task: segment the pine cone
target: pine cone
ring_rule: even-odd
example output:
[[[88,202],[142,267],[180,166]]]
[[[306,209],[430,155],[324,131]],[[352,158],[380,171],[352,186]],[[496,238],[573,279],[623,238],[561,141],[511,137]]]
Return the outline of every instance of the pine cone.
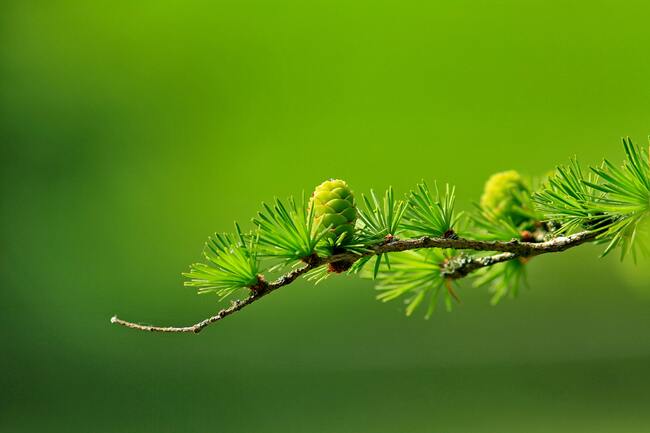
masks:
[[[517,171],[511,170],[492,175],[485,184],[484,191],[480,201],[482,207],[491,211],[498,217],[510,217],[517,224],[523,222],[526,218],[516,211],[523,205],[517,195],[519,193],[524,194],[528,194],[528,189],[521,175]]]
[[[320,222],[323,227],[330,227],[329,232],[325,237],[331,240],[336,240],[345,233],[344,242],[352,239],[357,215],[353,193],[345,181],[336,179],[331,179],[322,183],[316,187],[312,196],[311,203],[314,207],[314,215],[316,223]]]

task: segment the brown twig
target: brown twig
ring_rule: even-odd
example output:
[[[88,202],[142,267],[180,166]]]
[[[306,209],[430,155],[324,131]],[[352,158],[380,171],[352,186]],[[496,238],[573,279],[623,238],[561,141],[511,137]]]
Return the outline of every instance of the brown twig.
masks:
[[[129,328],[143,331],[167,333],[198,333],[208,326],[225,318],[278,289],[290,284],[303,274],[324,264],[347,262],[351,264],[364,257],[386,253],[428,248],[449,248],[457,250],[490,251],[500,254],[478,257],[462,255],[448,262],[443,268],[443,275],[451,279],[459,279],[478,269],[522,257],[530,257],[543,254],[564,251],[595,239],[598,233],[586,231],[564,237],[558,237],[545,242],[497,241],[485,241],[460,238],[435,238],[425,237],[401,240],[393,239],[383,244],[376,246],[364,254],[344,253],[323,258],[315,256],[310,257],[307,264],[284,275],[269,284],[261,276],[249,296],[241,300],[233,301],[230,307],[222,309],[215,315],[193,325],[182,327],[164,327],[145,325],[126,321],[113,316],[110,322]]]

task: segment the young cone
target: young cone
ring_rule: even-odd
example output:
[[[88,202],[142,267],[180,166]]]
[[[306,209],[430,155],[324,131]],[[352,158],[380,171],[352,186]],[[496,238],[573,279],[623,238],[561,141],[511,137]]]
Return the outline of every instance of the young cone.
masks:
[[[328,227],[328,234],[324,237],[329,241],[334,242],[339,241],[343,243],[349,242],[352,238],[354,230],[357,214],[353,193],[345,181],[336,179],[330,179],[322,183],[315,188],[311,201],[311,205],[314,206],[314,215],[316,223],[320,223],[322,227]]]
[[[522,177],[517,171],[511,170],[497,173],[491,176],[486,183],[484,191],[480,201],[481,207],[490,211],[498,218],[511,218],[515,224],[520,224],[528,218],[517,211],[522,204],[520,198],[520,194],[527,194],[528,190]]]

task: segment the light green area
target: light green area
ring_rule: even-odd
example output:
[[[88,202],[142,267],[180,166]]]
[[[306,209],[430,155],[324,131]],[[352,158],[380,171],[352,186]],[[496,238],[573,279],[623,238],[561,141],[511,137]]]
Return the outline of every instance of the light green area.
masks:
[[[483,193],[480,200],[481,207],[488,210],[493,213],[495,217],[507,219],[511,220],[516,226],[527,219],[526,217],[513,212],[523,205],[519,199],[522,194],[526,194],[528,190],[520,174],[514,170],[506,171],[493,174],[486,182]]]
[[[354,233],[355,226],[357,215],[357,211],[354,196],[350,188],[343,180],[331,179],[323,182],[315,188],[309,205],[314,207],[314,222],[327,229],[329,233],[325,236],[332,244],[339,243],[349,243]]]
[[[247,229],[261,202],[307,191],[327,178],[345,179],[356,194],[392,186],[402,195],[422,180],[455,183],[462,210],[480,199],[484,181],[494,172],[514,169],[525,175],[543,174],[575,154],[585,163],[622,159],[621,135],[643,143],[650,132],[650,37],[647,1],[273,2],[225,2],[193,1],[4,1],[0,7],[0,230],[0,365],[0,431],[15,432],[365,432],[646,432],[650,423],[650,300],[637,281],[622,272],[614,257],[598,260],[599,248],[588,246],[559,255],[535,258],[530,265],[531,290],[523,290],[519,300],[489,306],[489,294],[466,286],[458,292],[464,302],[448,315],[441,309],[429,320],[404,317],[402,305],[376,303],[371,282],[345,277],[332,278],[316,287],[299,281],[197,336],[141,334],[109,325],[110,315],[157,324],[189,324],[216,311],[216,298],[183,287],[180,273],[200,258],[200,249],[210,233],[231,229],[235,218]]]

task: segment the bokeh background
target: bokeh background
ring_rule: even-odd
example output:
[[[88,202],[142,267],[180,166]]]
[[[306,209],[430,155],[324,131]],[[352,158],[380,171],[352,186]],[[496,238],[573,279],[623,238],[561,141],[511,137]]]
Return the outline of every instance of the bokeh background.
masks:
[[[376,303],[371,283],[341,276],[315,287],[300,281],[199,335],[150,335],[109,325],[110,315],[157,324],[189,324],[219,309],[214,298],[183,287],[180,273],[199,258],[204,240],[214,231],[230,230],[234,219],[247,223],[263,201],[307,191],[327,177],[345,178],[358,194],[390,185],[404,193],[421,179],[455,183],[463,210],[479,199],[484,180],[495,171],[514,168],[531,175],[544,173],[576,153],[584,163],[596,163],[605,156],[620,160],[622,135],[644,143],[650,130],[650,9],[645,1],[246,1],[3,1],[0,7],[0,135],[1,151],[0,328],[0,432],[433,432],[648,432],[650,426],[650,265],[619,265],[616,258],[598,259],[599,248],[590,246],[534,260],[530,268],[531,289],[492,308],[487,292],[466,286],[460,291],[463,301],[451,314],[442,310],[429,320],[403,317],[400,305]]]

